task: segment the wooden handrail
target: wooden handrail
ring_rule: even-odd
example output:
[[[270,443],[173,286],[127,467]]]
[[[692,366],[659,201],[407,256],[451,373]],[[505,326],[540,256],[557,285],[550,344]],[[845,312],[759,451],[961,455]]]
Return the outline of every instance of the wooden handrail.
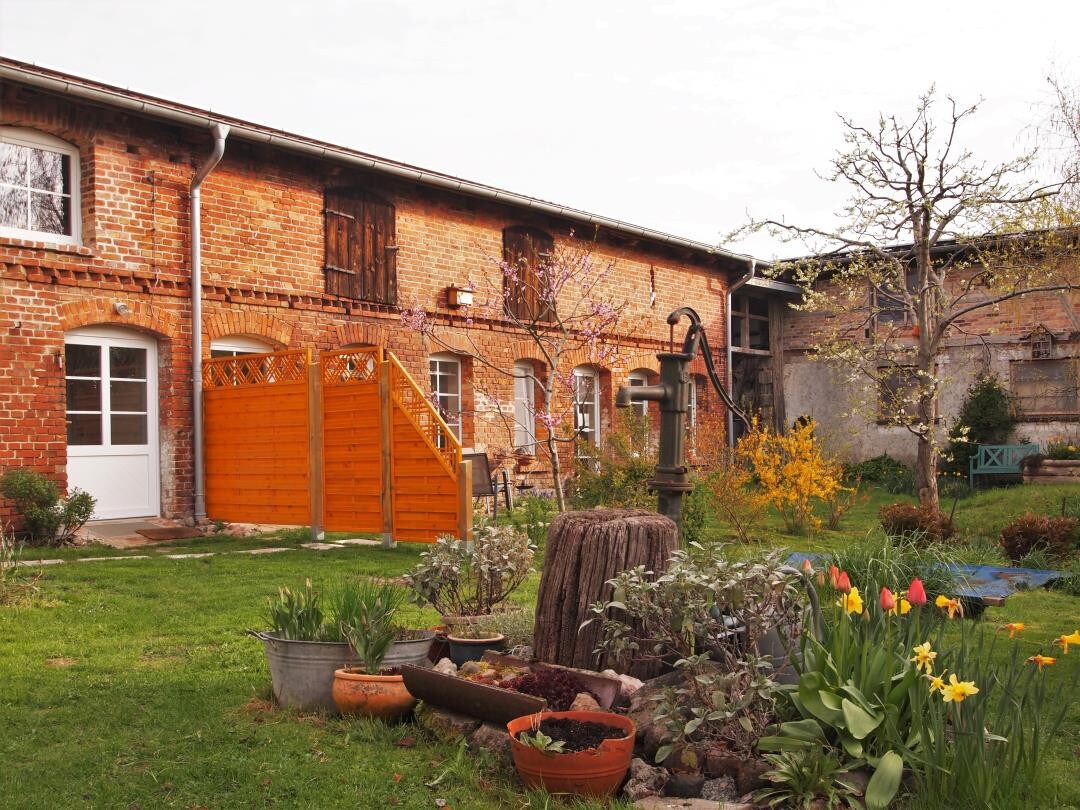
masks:
[[[392,352],[387,352],[386,357],[391,369],[391,394],[395,401],[414,425],[428,446],[455,480],[462,456],[462,444],[409,373]],[[447,445],[439,449],[435,431],[441,431]],[[425,424],[418,418],[422,412],[431,420]]]

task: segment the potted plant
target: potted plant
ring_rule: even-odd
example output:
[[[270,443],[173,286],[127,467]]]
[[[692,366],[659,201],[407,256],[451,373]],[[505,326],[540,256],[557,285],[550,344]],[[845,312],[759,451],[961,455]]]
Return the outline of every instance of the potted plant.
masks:
[[[535,548],[527,534],[511,526],[482,526],[477,528],[474,542],[467,543],[448,536],[439,537],[431,549],[423,553],[419,562],[405,577],[419,604],[429,604],[439,611],[450,636],[461,638],[467,636],[460,628],[481,623],[496,610],[500,608],[531,572]]]
[[[551,793],[569,793],[586,796],[601,797],[612,795],[622,782],[629,768],[634,748],[636,728],[632,720],[622,715],[596,711],[566,711],[531,714],[514,719],[507,724],[514,763],[525,786],[529,788],[542,787]]]
[[[430,667],[429,652],[436,635],[435,630],[427,629],[394,627],[394,640],[384,659],[384,667],[398,667],[404,664],[425,667]]]
[[[450,659],[459,667],[470,661],[477,661],[481,659],[485,651],[490,650],[501,652],[505,650],[506,644],[506,636],[482,624],[461,625],[461,626],[447,633],[448,652]]]
[[[365,579],[340,592],[339,628],[359,659],[359,666],[342,668],[335,671],[332,691],[333,701],[344,716],[357,714],[385,719],[394,719],[410,711],[416,702],[405,687],[398,667],[384,667],[385,658],[395,639],[394,616],[406,598],[405,592],[390,584]]]
[[[271,675],[273,694],[278,704],[306,711],[335,711],[332,689],[335,669],[359,662],[348,643],[342,639],[336,625],[324,615],[319,594],[308,578],[302,590],[294,591],[288,588],[280,588],[277,597],[269,600],[268,610],[270,630],[262,632],[249,630],[249,634],[264,642]]]

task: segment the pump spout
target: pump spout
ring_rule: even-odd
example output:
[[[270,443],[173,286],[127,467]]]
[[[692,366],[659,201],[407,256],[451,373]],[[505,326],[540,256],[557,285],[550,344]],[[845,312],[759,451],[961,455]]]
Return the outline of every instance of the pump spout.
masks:
[[[647,401],[653,401],[662,402],[671,395],[671,390],[668,385],[658,384],[659,385],[636,386],[631,387],[621,386],[617,391],[616,395],[615,406],[621,408],[630,407],[634,402]]]

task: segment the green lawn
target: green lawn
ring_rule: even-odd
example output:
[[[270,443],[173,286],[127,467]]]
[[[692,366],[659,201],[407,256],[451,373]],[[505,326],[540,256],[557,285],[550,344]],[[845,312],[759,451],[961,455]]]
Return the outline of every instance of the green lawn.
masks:
[[[264,556],[218,554],[204,559],[169,560],[151,551],[153,560],[70,562],[45,568],[37,603],[0,610],[0,805],[16,807],[241,807],[269,805],[432,808],[442,798],[453,808],[544,807],[548,797],[520,795],[511,778],[484,757],[429,742],[417,728],[293,714],[269,706],[269,677],[261,644],[243,634],[244,627],[260,627],[266,598],[281,585],[298,585],[308,576],[319,584],[347,574],[399,575],[415,563],[420,548],[402,545],[393,550],[362,547],[323,552],[296,550]],[[1004,608],[987,610],[987,621],[1021,620],[1029,624],[1025,640],[1047,639],[1080,624],[1080,600],[1054,591],[1014,595]],[[1037,807],[1080,807],[1077,752],[1080,747],[1080,708],[1075,706],[1047,757],[1047,781]],[[1029,488],[991,491],[961,502],[956,517],[964,537],[988,533],[993,523],[1042,497],[1052,504],[1056,493]],[[775,520],[766,528],[767,542],[797,549],[828,549],[867,536],[879,506],[897,497],[875,492],[850,516],[844,530],[795,539],[781,533]],[[259,545],[294,545],[304,538],[217,539],[170,543],[178,551],[238,549]],[[1073,660],[1062,659],[1047,675],[1064,690]],[[535,597],[537,578],[533,577],[518,596],[524,603]],[[411,617],[430,623],[436,615],[418,612]],[[65,558],[90,553],[66,551]]]

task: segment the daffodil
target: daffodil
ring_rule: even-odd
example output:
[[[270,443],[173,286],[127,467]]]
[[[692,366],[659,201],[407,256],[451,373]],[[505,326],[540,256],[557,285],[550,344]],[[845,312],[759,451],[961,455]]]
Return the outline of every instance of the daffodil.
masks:
[[[857,587],[851,587],[849,591],[841,594],[840,599],[835,603],[840,607],[848,614],[856,613],[857,614],[862,614],[864,608],[861,596]]]
[[[927,678],[929,682],[929,690],[930,694],[943,691],[945,687],[944,677],[946,673],[943,671],[940,676],[934,676],[928,675]]]
[[[1025,623],[1021,622],[1011,622],[1004,624],[998,628],[997,632],[1008,631],[1010,639],[1014,639],[1017,633],[1024,631],[1026,627]]]
[[[974,681],[959,681],[955,673],[949,676],[949,682],[942,687],[942,698],[944,702],[962,703],[968,697],[977,694],[980,690],[975,686]]]
[[[937,656],[937,652],[931,650],[931,645],[928,640],[922,644],[918,645],[913,648],[914,655],[910,660],[915,663],[917,669],[928,675],[932,673],[934,660]]]
[[[1067,655],[1069,646],[1071,644],[1080,646],[1080,630],[1077,630],[1068,635],[1062,635],[1057,638],[1054,643],[1057,645],[1062,647],[1063,654]]]
[[[1044,666],[1050,666],[1056,663],[1056,658],[1042,655],[1043,654],[1037,654],[1028,658],[1026,662],[1036,664],[1040,672]]]
[[[940,594],[934,602],[937,607],[946,611],[950,620],[958,614],[963,616],[963,608],[959,599],[955,598],[950,598]]]
[[[901,616],[906,615],[911,611],[912,605],[906,598],[900,598],[899,603],[888,611],[890,615],[895,615],[899,612]]]

